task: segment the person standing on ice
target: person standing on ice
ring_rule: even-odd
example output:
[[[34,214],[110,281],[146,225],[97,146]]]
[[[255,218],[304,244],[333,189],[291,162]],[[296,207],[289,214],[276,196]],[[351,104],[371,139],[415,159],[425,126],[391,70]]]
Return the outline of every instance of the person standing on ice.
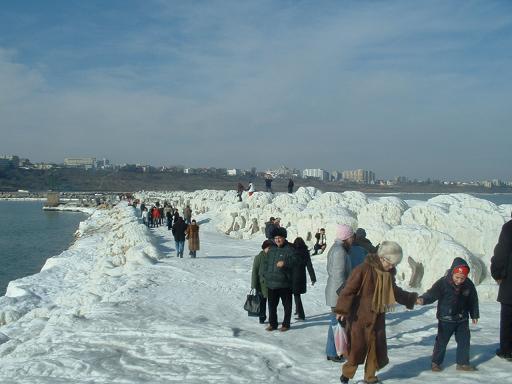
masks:
[[[196,252],[200,249],[199,232],[199,227],[196,222],[196,220],[192,220],[191,222],[188,226],[186,230],[186,239],[188,239],[188,242],[189,254],[192,258],[196,258]]]
[[[496,351],[496,355],[509,361],[512,361],[512,219],[503,225],[497,244],[494,249],[494,254],[491,260],[491,274],[493,278],[499,285],[497,301],[501,303],[500,326],[500,347]]]
[[[268,292],[269,326],[265,329],[268,331],[276,330],[278,325],[277,308],[280,299],[284,308],[284,317],[280,331],[284,332],[290,329],[290,325],[292,308],[292,289],[291,272],[296,262],[295,249],[286,241],[287,233],[286,228],[275,228],[273,235],[275,246],[271,247],[267,255],[267,258],[263,261],[260,273],[266,281]]]
[[[292,290],[296,309],[295,313],[297,316],[296,320],[305,320],[305,314],[301,298],[301,294],[305,294],[307,289],[306,268],[313,286],[316,282],[316,277],[308,248],[304,241],[301,237],[297,237],[293,243],[294,248],[296,253],[297,261],[292,271]]]
[[[270,217],[268,222],[265,223],[265,235],[267,239],[272,241],[273,239],[272,235],[275,228],[277,228],[275,221],[276,220],[274,217]]]
[[[336,225],[336,237],[334,243],[330,248],[327,255],[327,263],[326,265],[328,276],[325,292],[326,303],[331,309],[331,315],[326,344],[326,352],[327,360],[335,362],[342,362],[343,358],[338,356],[335,345],[333,329],[337,324],[336,314],[334,312],[338,298],[338,293],[348,278],[352,269],[350,259],[348,253],[352,244],[354,236],[353,230],[350,226],[343,224]]]
[[[357,228],[355,232],[355,239],[354,244],[363,248],[366,249],[367,253],[375,253],[376,249],[371,242],[366,236],[366,231],[362,228]]]
[[[417,293],[404,291],[395,284],[396,267],[401,261],[403,256],[402,249],[395,241],[385,241],[379,246],[377,254],[369,254],[363,263],[353,270],[339,295],[335,310],[340,321],[346,321],[346,328],[349,341],[347,359],[342,369],[341,383],[348,383],[354,376],[359,365],[365,362],[364,373],[364,381],[370,384],[380,382],[375,372],[388,364],[387,348],[385,326],[385,313],[392,310],[397,302],[412,310],[418,297]]]
[[[248,190],[248,196],[250,197],[254,194],[255,190],[254,186],[252,182],[249,182],[247,192]]]
[[[272,183],[273,179],[270,173],[265,176],[265,182],[266,192],[269,192],[273,194],[272,187]]]
[[[189,205],[190,204],[187,204],[183,211],[183,217],[186,224],[190,224],[191,222],[192,211]]]
[[[452,335],[455,334],[457,344],[456,363],[456,369],[463,371],[476,371],[474,367],[469,364],[470,341],[469,318],[470,316],[473,324],[477,324],[479,316],[478,294],[473,283],[468,277],[470,267],[464,259],[457,257],[453,261],[445,276],[436,281],[428,291],[419,297],[416,303],[420,305],[428,304],[438,301],[437,309],[438,331],[433,352],[431,370],[439,373],[442,369],[441,365],[444,359],[447,345]]]
[[[288,193],[293,193],[294,183],[292,179],[293,178],[290,178],[288,184]]]
[[[244,188],[243,184],[239,182],[237,186],[237,193],[238,201],[241,202],[242,202],[242,197],[244,189]]]
[[[166,216],[167,226],[168,230],[171,230],[172,228],[173,214],[172,216],[171,210],[169,210],[166,212]]]
[[[252,270],[251,289],[255,289],[262,296],[262,300],[260,304],[259,323],[263,325],[267,317],[266,312],[268,293],[268,289],[266,284],[265,279],[260,273],[263,264],[271,247],[274,245],[272,241],[267,239],[263,242],[261,247],[262,251],[254,258],[253,263]]]
[[[182,217],[178,216],[174,223],[172,227],[172,231],[175,242],[177,257],[181,258],[183,257],[184,247],[187,225],[184,221]]]

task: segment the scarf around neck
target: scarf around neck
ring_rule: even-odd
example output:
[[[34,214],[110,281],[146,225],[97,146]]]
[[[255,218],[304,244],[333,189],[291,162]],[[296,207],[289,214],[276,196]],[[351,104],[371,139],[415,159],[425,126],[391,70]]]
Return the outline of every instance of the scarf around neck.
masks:
[[[372,255],[372,257],[368,260],[373,269],[376,273],[375,289],[373,294],[372,305],[372,310],[378,313],[392,312],[396,304],[393,288],[393,282],[391,273],[384,271],[377,255]]]

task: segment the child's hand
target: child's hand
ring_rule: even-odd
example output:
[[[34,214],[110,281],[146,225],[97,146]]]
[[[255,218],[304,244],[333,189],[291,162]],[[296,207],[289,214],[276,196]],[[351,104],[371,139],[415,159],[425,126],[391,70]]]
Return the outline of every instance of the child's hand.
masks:
[[[284,265],[285,264],[283,260],[281,260],[277,262],[276,265],[278,268],[282,268]]]
[[[423,298],[417,298],[416,303],[416,305],[423,305],[424,301],[423,302]]]
[[[478,323],[478,319],[472,319],[472,324],[476,325]]]

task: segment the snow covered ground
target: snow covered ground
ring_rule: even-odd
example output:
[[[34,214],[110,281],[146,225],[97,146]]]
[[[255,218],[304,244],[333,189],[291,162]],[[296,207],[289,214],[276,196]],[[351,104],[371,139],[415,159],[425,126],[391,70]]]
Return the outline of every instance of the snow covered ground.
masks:
[[[111,210],[97,210],[80,226],[76,243],[62,254],[48,260],[41,273],[11,282],[5,296],[0,298],[0,384],[28,383],[156,383],[182,382],[191,383],[339,383],[340,365],[326,361],[324,352],[329,312],[324,300],[325,276],[325,254],[312,257],[318,281],[303,298],[307,318],[305,322],[294,322],[289,333],[266,332],[256,318],[248,317],[242,307],[249,288],[252,259],[259,251],[263,235],[257,232],[243,240],[218,231],[219,222],[225,219],[221,211],[207,210],[195,216],[201,226],[201,248],[196,259],[176,259],[171,232],[164,227],[148,230],[138,220],[133,209],[123,203]],[[482,299],[480,311],[482,318],[477,326],[472,326],[472,361],[480,371],[473,373],[461,373],[455,370],[455,341],[450,342],[443,373],[431,373],[430,358],[436,332],[435,306],[418,307],[410,312],[402,308],[386,316],[390,364],[378,374],[385,383],[423,383],[427,382],[460,383],[479,383],[510,382],[511,364],[494,356],[499,334],[499,305],[490,297]],[[401,216],[409,209],[392,200],[391,204]],[[484,292],[498,291],[490,282],[484,281]],[[378,206],[378,211],[389,215],[391,211],[387,206]],[[362,366],[355,377],[362,380]],[[425,208],[415,215],[427,215]],[[368,215],[374,215],[376,211],[368,210]]]

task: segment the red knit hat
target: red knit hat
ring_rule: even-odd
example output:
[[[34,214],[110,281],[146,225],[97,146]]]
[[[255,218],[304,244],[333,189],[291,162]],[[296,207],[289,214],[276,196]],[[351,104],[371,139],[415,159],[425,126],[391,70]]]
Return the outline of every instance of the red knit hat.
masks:
[[[469,272],[469,267],[465,265],[459,265],[461,266],[457,266],[452,270],[452,274],[462,274],[466,277],[468,276]]]

